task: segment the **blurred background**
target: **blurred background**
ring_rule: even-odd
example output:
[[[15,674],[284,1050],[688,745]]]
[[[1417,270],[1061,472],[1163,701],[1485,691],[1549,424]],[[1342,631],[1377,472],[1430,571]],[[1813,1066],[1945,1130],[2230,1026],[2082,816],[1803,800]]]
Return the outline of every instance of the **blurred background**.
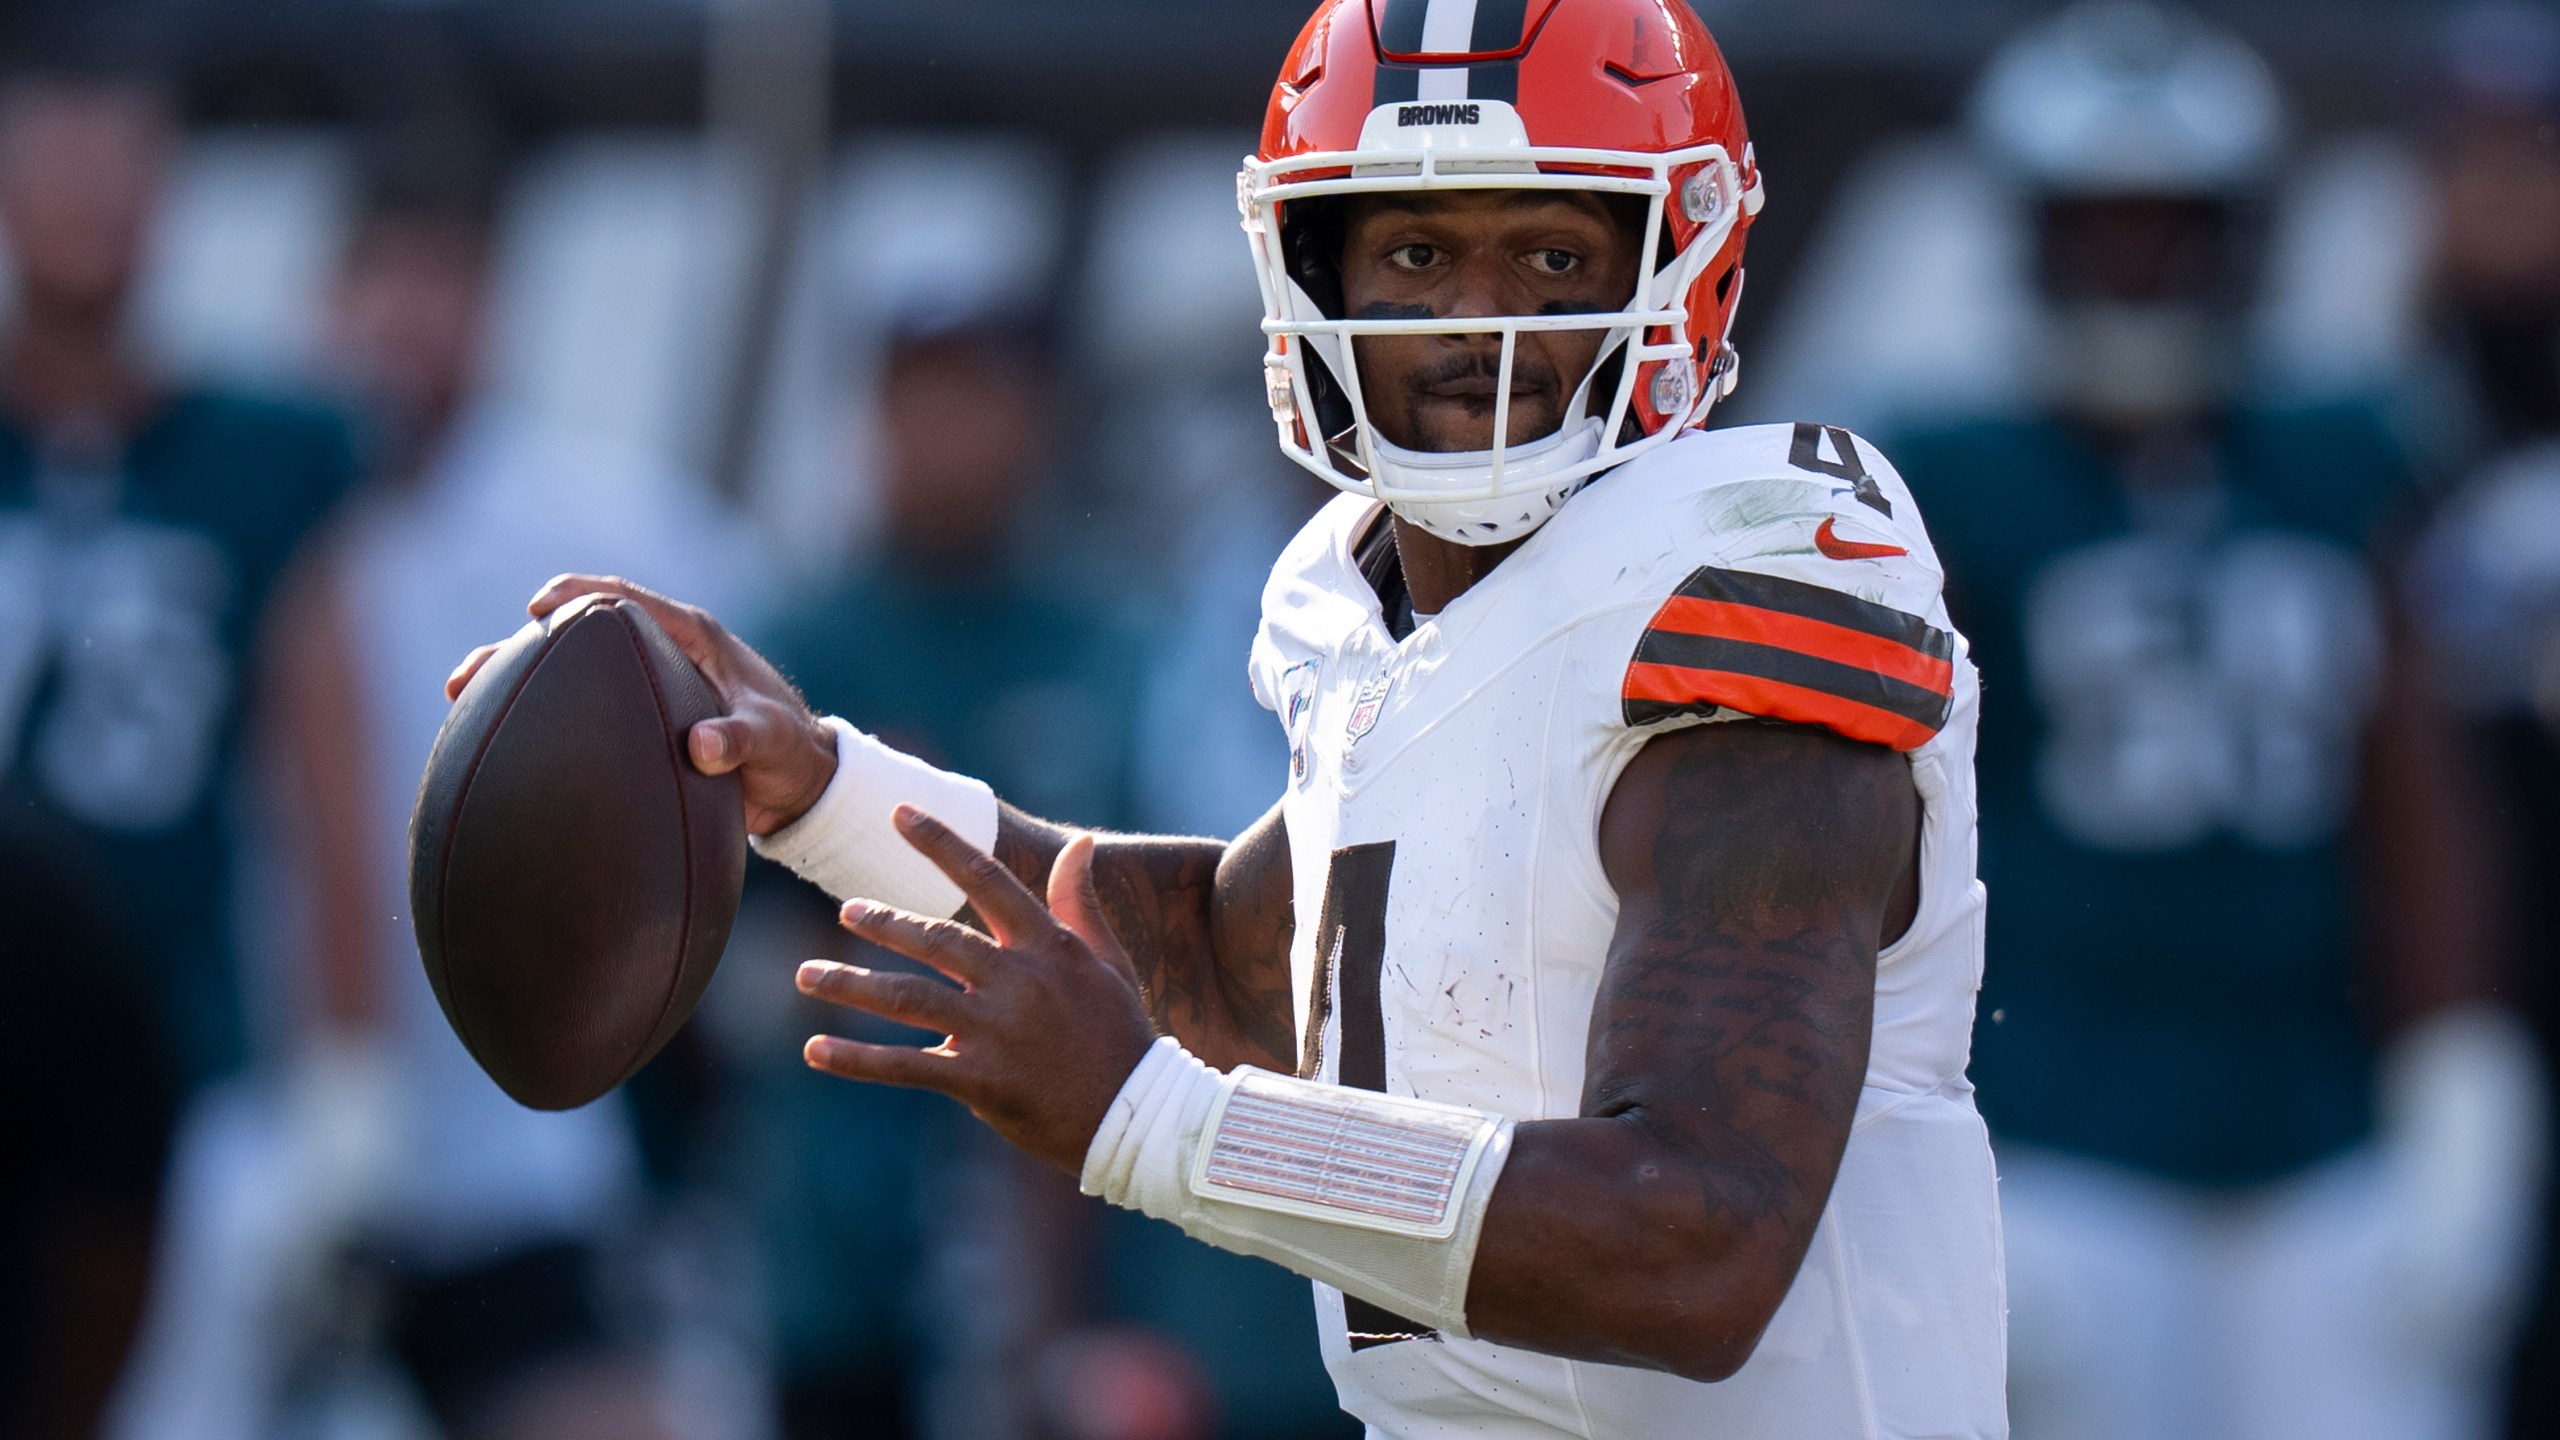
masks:
[[[626,1092],[568,1116],[519,1111],[471,1067],[424,986],[406,923],[405,823],[451,667],[559,570],[615,571],[718,610],[827,708],[1062,821],[1227,836],[1280,790],[1286,752],[1242,680],[1264,570],[1323,494],[1272,446],[1233,182],[1303,0],[946,0],[13,0],[0,33],[0,1435],[155,1437],[1054,1437],[1089,1440],[1342,1437],[1302,1281],[1084,1201],[935,1099],[858,1090],[804,1071],[792,965],[842,948],[815,893],[763,869],[699,1018]],[[2560,1436],[2560,1301],[2546,1188],[2560,952],[2560,10],[2382,0],[2220,0],[2192,11],[1971,0],[1698,0],[1740,75],[1771,197],[1753,240],[1737,418],[1855,425],[1899,460],[1927,513],[1986,683],[1983,869],[1995,896],[1975,1072],[2003,1160],[2017,1434],[2063,1437]]]

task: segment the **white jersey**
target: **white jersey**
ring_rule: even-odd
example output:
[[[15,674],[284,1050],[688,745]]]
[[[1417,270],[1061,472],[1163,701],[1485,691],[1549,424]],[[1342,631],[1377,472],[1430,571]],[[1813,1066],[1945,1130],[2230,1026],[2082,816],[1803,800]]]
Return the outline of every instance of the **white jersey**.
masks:
[[[1285,810],[1299,920],[1291,958],[1305,1073],[1324,1081],[1455,1103],[1527,1122],[1579,1114],[1589,1025],[1619,906],[1598,855],[1599,816],[1620,773],[1653,734],[1748,713],[1821,725],[1907,753],[1924,807],[1920,905],[1910,932],[1879,957],[1871,1059],[1852,1135],[1828,1206],[1796,1281],[1747,1365],[1720,1384],[1440,1337],[1318,1284],[1322,1346],[1345,1407],[1384,1438],[1491,1440],[1797,1440],[1801,1437],[1989,1437],[2005,1435],[2003,1266],[1991,1153],[1965,1074],[1984,944],[1972,764],[1979,684],[1943,605],[1939,567],[1908,491],[1880,455],[1840,430],[1776,426],[1690,434],[1604,476],[1442,614],[1396,642],[1353,552],[1379,518],[1374,502],[1346,496],[1326,506],[1281,555],[1268,585],[1251,670],[1256,695],[1283,718],[1293,752]]]

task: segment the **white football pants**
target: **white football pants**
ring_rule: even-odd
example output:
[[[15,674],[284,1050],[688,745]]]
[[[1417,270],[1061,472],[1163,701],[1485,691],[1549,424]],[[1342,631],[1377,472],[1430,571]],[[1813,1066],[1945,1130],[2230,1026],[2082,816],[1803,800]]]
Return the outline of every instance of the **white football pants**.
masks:
[[[2389,1197],[2377,1155],[2363,1148],[2256,1191],[2215,1192],[2174,1185],[2125,1169],[2011,1143],[1997,1143],[2008,1262],[2011,1414],[2016,1440],[2483,1440],[2493,1432],[2502,1336],[2468,1347],[2417,1343],[2384,1280]]]

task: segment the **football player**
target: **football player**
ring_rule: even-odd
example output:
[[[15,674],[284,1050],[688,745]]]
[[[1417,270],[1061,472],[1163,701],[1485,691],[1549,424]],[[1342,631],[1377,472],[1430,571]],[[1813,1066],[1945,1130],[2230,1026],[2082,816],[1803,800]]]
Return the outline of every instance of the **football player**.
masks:
[[[1294,752],[1279,804],[1235,842],[1071,834],[804,708],[782,677],[703,614],[610,580],[567,576],[534,599],[536,614],[598,591],[648,603],[722,691],[732,712],[691,732],[700,768],[740,774],[757,847],[845,900],[845,925],[957,983],[813,962],[799,976],[810,994],[948,1036],[928,1050],[812,1039],[808,1063],[846,1078],[937,1089],[1101,1196],[1315,1278],[1325,1351],[1346,1408],[1384,1437],[2004,1436],[2002,1267],[1991,1155],[1965,1078],[1985,902],[1974,877],[1972,747],[1978,687],[1911,494],[1876,450],[1837,428],[1703,429],[1736,377],[1729,331],[1762,182],[1726,65],[1687,7],[1650,0],[1326,0],[1287,59],[1240,196],[1265,295],[1270,396],[1284,450],[1340,490],[1277,560],[1249,670]]]

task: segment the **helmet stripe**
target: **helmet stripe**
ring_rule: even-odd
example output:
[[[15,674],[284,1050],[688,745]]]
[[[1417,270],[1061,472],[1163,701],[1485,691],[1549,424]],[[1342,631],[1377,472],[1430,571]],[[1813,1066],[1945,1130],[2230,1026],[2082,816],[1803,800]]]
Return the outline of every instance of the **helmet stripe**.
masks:
[[[1528,0],[1476,0],[1470,28],[1469,49],[1474,54],[1496,54],[1516,49],[1523,42]],[[1515,59],[1472,67],[1469,98],[1517,104],[1519,85],[1519,61]]]
[[[1528,0],[1475,0],[1467,51],[1476,54],[1494,54],[1512,50],[1522,42]]]
[[[1518,49],[1524,38],[1528,0],[1385,0],[1378,14],[1378,43],[1382,53],[1371,104],[1478,99],[1516,103],[1518,95],[1518,59],[1459,67],[1419,66],[1395,63],[1385,57],[1459,56],[1500,54]]]
[[[1433,55],[1462,55],[1474,52],[1473,39],[1479,0],[1428,0],[1422,35],[1421,53]]]
[[[1478,97],[1471,95],[1469,85],[1470,72],[1467,66],[1430,67],[1422,72],[1419,88],[1421,99],[1426,102],[1461,102]]]
[[[1378,39],[1381,50],[1388,54],[1411,55],[1423,53],[1428,12],[1434,0],[1387,0],[1378,19]]]

